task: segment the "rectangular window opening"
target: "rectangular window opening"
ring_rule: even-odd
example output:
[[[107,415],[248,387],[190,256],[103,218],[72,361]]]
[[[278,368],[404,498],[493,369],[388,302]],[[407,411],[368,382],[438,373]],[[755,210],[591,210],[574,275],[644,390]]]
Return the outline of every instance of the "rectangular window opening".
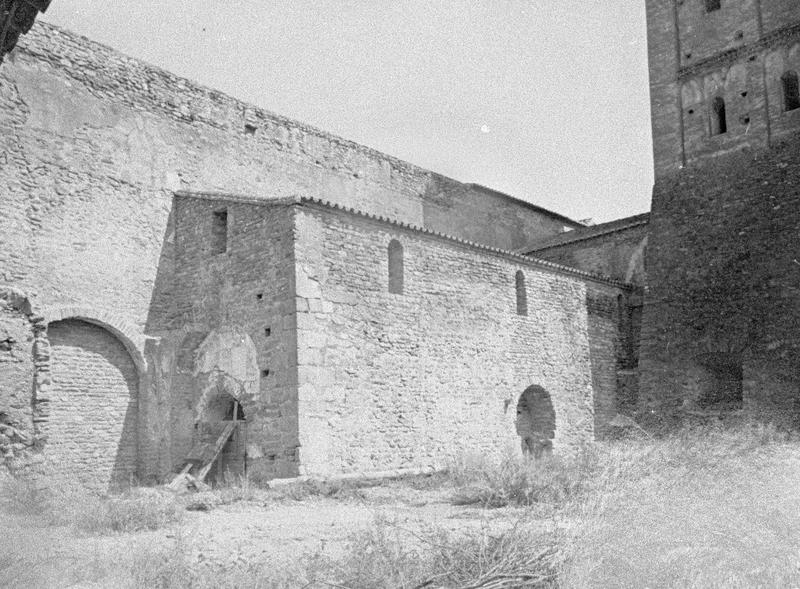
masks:
[[[705,0],[705,4],[706,12],[710,12],[718,10],[721,8],[721,0]]]
[[[227,252],[228,219],[227,210],[213,212],[212,225],[212,253],[218,254]]]

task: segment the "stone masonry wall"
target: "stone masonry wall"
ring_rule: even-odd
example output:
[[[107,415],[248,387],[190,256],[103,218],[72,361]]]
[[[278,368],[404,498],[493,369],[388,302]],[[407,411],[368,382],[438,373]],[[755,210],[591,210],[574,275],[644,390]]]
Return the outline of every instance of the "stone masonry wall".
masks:
[[[41,429],[47,441],[44,450],[44,470],[50,477],[68,485],[75,483],[102,492],[124,488],[136,482],[138,433],[138,398],[139,382],[137,369],[130,355],[121,342],[103,328],[83,321],[71,319],[49,323],[48,334],[51,351],[52,388],[49,397],[49,414]]]
[[[527,255],[642,286],[645,282],[645,257],[648,231],[647,214],[575,230],[545,240],[526,249]]]
[[[723,0],[720,9],[708,13],[702,0],[647,0],[647,17],[651,104],[656,178],[677,171],[688,162],[710,158],[736,149],[765,147],[793,132],[800,126],[798,113],[784,113],[780,76],[789,69],[800,71],[800,6],[795,0]],[[717,97],[725,99],[728,132],[717,135],[712,134],[712,101]]]
[[[642,387],[645,404],[667,412],[680,406],[713,401],[714,387],[723,388],[737,374],[744,393],[743,405],[786,421],[800,421],[799,339],[800,329],[800,241],[800,135],[767,150],[748,150],[720,157],[658,180],[654,190],[648,268],[649,292],[646,297],[642,333]]]
[[[238,439],[246,437],[247,467],[250,474],[258,479],[297,474],[296,346],[293,299],[293,226],[287,205],[264,206],[234,200],[196,195],[175,197],[176,262],[174,307],[170,310],[170,320],[152,363],[159,366],[158,390],[170,407],[169,417],[161,416],[154,428],[168,442],[169,456],[162,460],[161,475],[180,466],[197,438],[194,425],[199,420],[216,419],[204,411],[221,392],[238,400],[244,411],[246,432]],[[227,236],[225,252],[214,251],[214,216],[223,210],[227,216]],[[159,416],[150,414],[150,419],[158,420]]]
[[[448,201],[450,215],[439,214],[440,204],[431,204],[430,224],[438,230],[502,246],[519,239],[519,231],[551,231],[553,214],[509,198],[475,199],[471,188],[370,149],[254,107],[122,55],[109,48],[44,23],[37,23],[0,67],[0,197],[0,283],[24,291],[35,307],[52,311],[47,317],[95,320],[111,317],[124,328],[113,332],[134,356],[156,358],[168,347],[193,350],[191,337],[184,347],[169,339],[176,253],[172,198],[175,190],[234,191],[267,200],[300,193],[318,195],[377,214],[426,225],[426,202]],[[169,425],[158,419],[167,393],[161,386],[171,378],[171,364],[137,363],[141,394],[139,471],[145,479],[167,471],[183,448],[164,456],[160,449],[169,448]],[[470,218],[488,220],[462,229],[465,217],[452,193],[464,194]],[[283,441],[280,450],[264,452],[285,470]],[[504,201],[504,215],[495,214],[496,199]]]
[[[591,335],[613,339],[613,334],[587,317],[587,286],[585,280],[520,257],[496,253],[350,212],[304,201],[297,214],[296,277],[298,343],[299,417],[301,460],[305,473],[316,474],[441,466],[465,453],[492,455],[520,451],[522,444],[515,427],[517,401],[528,386],[539,385],[550,395],[555,412],[555,449],[570,452],[594,437]],[[402,295],[389,292],[388,245],[394,239],[403,247]],[[520,269],[526,277],[527,316],[516,314],[515,274]],[[604,342],[612,349],[610,360],[613,374],[613,342]]]
[[[543,236],[558,235],[566,227],[572,229],[581,228],[581,224],[556,214],[535,214],[536,207],[479,185],[466,185],[441,177],[436,181],[429,184],[423,204],[424,228],[512,251],[522,248],[532,240]]]
[[[31,465],[32,450],[40,446],[42,440],[40,425],[47,412],[43,407],[42,397],[46,397],[50,378],[49,349],[42,317],[35,315],[28,299],[21,291],[0,288],[0,451],[4,465],[13,472]]]

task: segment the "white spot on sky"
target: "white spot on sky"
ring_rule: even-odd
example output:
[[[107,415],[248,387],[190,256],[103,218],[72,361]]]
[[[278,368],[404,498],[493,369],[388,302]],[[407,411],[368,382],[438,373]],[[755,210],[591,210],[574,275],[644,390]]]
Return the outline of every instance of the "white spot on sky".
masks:
[[[491,131],[490,130],[489,126],[484,124],[480,128],[481,133],[486,134],[487,134]]]

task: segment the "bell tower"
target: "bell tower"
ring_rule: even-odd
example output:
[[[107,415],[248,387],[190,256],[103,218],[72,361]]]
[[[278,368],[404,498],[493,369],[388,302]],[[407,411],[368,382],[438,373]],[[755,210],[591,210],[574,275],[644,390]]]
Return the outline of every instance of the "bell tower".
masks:
[[[650,414],[673,415],[684,410],[748,410],[800,425],[800,181],[800,3],[796,0],[646,0],[655,180],[652,201],[641,350],[640,403]]]

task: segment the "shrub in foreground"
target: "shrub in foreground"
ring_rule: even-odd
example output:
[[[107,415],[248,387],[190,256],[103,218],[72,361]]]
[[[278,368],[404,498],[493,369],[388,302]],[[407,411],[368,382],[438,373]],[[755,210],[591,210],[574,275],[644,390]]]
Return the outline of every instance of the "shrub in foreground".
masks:
[[[586,492],[597,467],[597,454],[588,449],[573,459],[564,459],[557,456],[549,456],[535,460],[522,457],[508,457],[499,462],[481,460],[456,464],[449,471],[456,488],[452,501],[459,505],[477,504],[486,507],[502,507],[510,505],[525,506],[536,504],[546,504],[558,506],[576,499]]]

